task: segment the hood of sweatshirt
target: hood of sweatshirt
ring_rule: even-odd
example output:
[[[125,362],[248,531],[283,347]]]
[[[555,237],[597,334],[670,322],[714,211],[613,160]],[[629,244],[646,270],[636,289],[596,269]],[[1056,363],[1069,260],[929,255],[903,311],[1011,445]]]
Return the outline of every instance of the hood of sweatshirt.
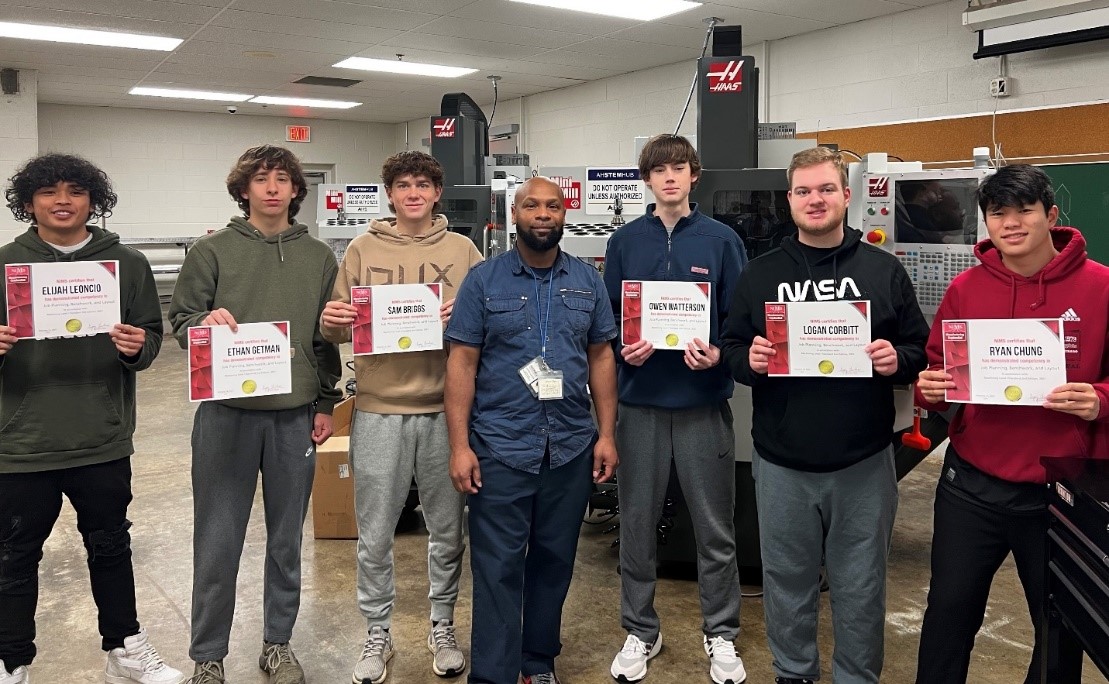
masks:
[[[44,261],[65,261],[88,260],[119,243],[119,235],[94,225],[85,226],[92,235],[92,240],[86,245],[77,251],[66,254],[58,251],[39,236],[37,226],[31,225],[28,230],[14,239],[15,242],[37,254],[41,255]]]
[[[294,223],[285,230],[273,236],[267,236],[251,224],[246,217],[232,217],[227,227],[250,239],[275,245],[279,257],[282,263],[285,259],[283,243],[293,241],[309,234],[306,224]]]
[[[1038,295],[1030,305],[1030,310],[1036,310],[1046,302],[1048,286],[1061,280],[1080,267],[1087,260],[1086,241],[1080,232],[1073,228],[1057,226],[1051,229],[1050,234],[1058,254],[1036,274],[1027,277],[1017,274],[1004,266],[1001,254],[989,239],[981,241],[975,246],[974,253],[990,274],[1008,284],[1010,291],[1010,305],[1009,318],[1017,317],[1017,290],[1021,285],[1034,284],[1038,287]]]
[[[396,217],[371,220],[367,232],[374,234],[384,241],[399,244],[434,244],[440,242],[447,233],[448,221],[446,215],[438,214],[433,216],[431,229],[426,233],[414,236],[398,232]]]

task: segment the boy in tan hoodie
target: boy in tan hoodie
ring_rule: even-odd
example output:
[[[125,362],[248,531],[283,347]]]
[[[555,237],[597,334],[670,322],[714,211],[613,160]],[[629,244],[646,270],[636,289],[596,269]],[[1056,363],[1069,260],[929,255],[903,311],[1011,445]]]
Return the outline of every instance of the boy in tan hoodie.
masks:
[[[354,683],[379,684],[387,677],[387,666],[394,653],[389,627],[395,596],[393,557],[394,531],[415,476],[429,536],[428,553],[431,611],[427,646],[433,655],[432,670],[441,677],[455,677],[466,669],[466,660],[455,639],[453,616],[464,554],[463,511],[466,496],[455,491],[449,476],[449,449],[443,399],[446,358],[445,350],[359,356],[355,360],[357,384],[356,410],[351,436],[351,462],[355,480],[355,504],[358,521],[358,602],[370,630],[354,671]],[[353,239],[345,254],[335,284],[333,299],[323,310],[320,327],[326,340],[338,343],[350,342],[356,309],[350,304],[352,286],[439,283],[442,288],[441,318],[446,325],[458,287],[469,269],[482,259],[473,242],[460,234],[448,232],[446,217],[436,213],[443,187],[443,170],[434,158],[422,152],[408,151],[391,156],[383,165],[382,178],[395,217],[371,222],[368,232]]]

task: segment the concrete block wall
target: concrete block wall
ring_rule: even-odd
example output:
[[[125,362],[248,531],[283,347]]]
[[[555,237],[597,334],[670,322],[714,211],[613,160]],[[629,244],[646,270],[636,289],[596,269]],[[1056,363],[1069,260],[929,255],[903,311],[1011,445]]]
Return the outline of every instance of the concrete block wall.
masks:
[[[0,186],[7,187],[6,180],[11,177],[22,163],[36,154],[38,149],[37,78],[36,71],[24,70],[19,73],[19,94],[0,95]],[[12,241],[14,237],[25,230],[26,224],[16,223],[5,207],[0,207],[0,245]]]
[[[312,143],[284,143],[286,118],[117,108],[68,106],[44,104],[39,107],[39,150],[77,153],[100,165],[111,177],[120,200],[108,222],[109,228],[124,237],[169,237],[203,235],[210,229],[223,227],[239,210],[226,191],[225,179],[233,163],[244,150],[260,143],[280,144],[291,148],[305,164],[334,165],[336,179],[377,178],[383,159],[394,151],[394,125],[330,120],[311,120]]]

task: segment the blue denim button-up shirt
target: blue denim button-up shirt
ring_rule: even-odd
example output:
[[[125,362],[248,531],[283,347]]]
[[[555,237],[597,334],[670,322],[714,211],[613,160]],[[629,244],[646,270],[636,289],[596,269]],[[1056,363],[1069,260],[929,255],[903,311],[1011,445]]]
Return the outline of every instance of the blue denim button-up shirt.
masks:
[[[561,251],[551,271],[542,276],[523,263],[517,249],[483,262],[470,271],[459,290],[445,336],[450,343],[482,347],[477,374],[471,421],[470,445],[480,457],[492,457],[514,469],[538,474],[547,447],[550,452],[550,468],[558,468],[582,454],[597,439],[587,387],[589,372],[587,345],[608,342],[618,335],[614,317],[602,279],[594,268]],[[551,369],[563,371],[563,400],[540,401],[531,393],[517,371],[541,354],[540,320],[548,322],[546,360]]]

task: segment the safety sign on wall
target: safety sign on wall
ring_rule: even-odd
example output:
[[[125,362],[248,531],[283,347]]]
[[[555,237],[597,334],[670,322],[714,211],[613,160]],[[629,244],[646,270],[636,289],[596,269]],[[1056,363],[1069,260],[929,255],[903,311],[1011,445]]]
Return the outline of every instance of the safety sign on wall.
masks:
[[[622,202],[624,214],[639,215],[645,213],[645,197],[646,189],[637,168],[624,168],[588,168],[585,192],[585,213],[589,215],[612,215],[615,200],[619,197]]]
[[[346,185],[344,196],[344,211],[348,214],[380,214],[380,198],[379,185],[373,185]]]

